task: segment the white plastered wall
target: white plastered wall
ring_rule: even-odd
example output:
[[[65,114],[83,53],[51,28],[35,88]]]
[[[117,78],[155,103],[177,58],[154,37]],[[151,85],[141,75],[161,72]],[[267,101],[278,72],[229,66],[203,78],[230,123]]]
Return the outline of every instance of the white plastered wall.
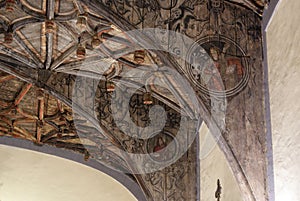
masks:
[[[226,159],[223,153],[220,149],[216,144],[214,139],[210,133],[206,125],[203,123],[200,129],[200,155],[200,180],[201,192],[200,190],[201,201],[216,201],[215,194],[217,187],[217,181],[219,178],[222,189],[221,192],[221,201],[242,201],[241,193],[237,183]]]
[[[275,201],[300,201],[300,195],[299,191],[300,183],[300,0],[283,0],[279,3],[267,30],[267,48],[268,60],[270,101],[273,147],[274,174],[275,192]]]
[[[75,162],[61,158],[45,154],[9,146],[0,145],[0,201],[137,201],[131,193],[123,186],[118,182],[109,176],[97,170]]]

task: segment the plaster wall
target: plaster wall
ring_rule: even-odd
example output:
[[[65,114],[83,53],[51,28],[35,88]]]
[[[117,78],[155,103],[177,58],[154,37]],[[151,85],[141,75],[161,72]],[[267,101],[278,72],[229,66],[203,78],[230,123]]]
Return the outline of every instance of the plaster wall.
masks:
[[[271,117],[273,144],[273,150],[275,194],[275,200],[278,201],[288,200],[299,201],[300,199],[299,189],[300,183],[300,130],[300,70],[300,15],[300,0],[282,0],[278,6],[277,9],[267,30],[267,44],[269,79],[269,85]]]
[[[72,201],[106,201],[110,200],[131,201],[136,201],[135,197],[123,186],[118,182],[109,176],[99,171],[81,164],[61,158],[33,151],[2,145],[0,145],[0,201]]]
[[[241,193],[237,183],[225,157],[223,153],[217,145],[214,139],[205,124],[202,124],[199,134],[200,134],[200,169],[200,186],[201,184],[200,193],[201,201],[210,201],[216,200],[215,195],[217,187],[217,181],[219,178],[222,189],[221,190],[221,201],[242,201]]]

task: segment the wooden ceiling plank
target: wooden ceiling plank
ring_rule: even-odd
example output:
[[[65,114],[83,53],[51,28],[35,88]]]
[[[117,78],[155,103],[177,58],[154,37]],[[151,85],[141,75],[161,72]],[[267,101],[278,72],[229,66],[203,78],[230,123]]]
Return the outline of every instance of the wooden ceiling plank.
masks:
[[[0,120],[9,126],[12,126],[12,121],[5,116],[0,115]]]
[[[41,141],[41,142],[45,143],[46,142],[50,139],[59,132],[56,130],[52,130],[42,136]]]

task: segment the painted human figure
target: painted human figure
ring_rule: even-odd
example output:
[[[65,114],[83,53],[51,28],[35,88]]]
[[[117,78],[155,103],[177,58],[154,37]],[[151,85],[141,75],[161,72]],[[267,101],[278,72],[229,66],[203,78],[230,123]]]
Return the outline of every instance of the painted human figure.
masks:
[[[188,15],[184,18],[184,31],[186,35],[192,38],[193,38],[201,34],[203,28],[199,22],[199,21],[196,20],[194,16]]]
[[[153,149],[153,155],[155,159],[159,161],[163,161],[170,160],[171,156],[170,154],[174,153],[169,151],[171,150],[167,149],[167,144],[164,138],[160,136],[161,137],[158,137],[155,145]]]
[[[222,59],[218,49],[214,47],[212,47],[209,49],[209,53],[213,61],[213,63],[212,63],[207,66],[206,67],[203,72],[204,79],[203,79],[206,83],[208,89],[218,91],[224,90],[223,82],[221,76],[223,68],[222,67],[224,64],[224,60]]]
[[[229,44],[225,44],[221,53],[220,53],[218,48],[212,47],[210,49],[210,55],[212,59],[214,62],[214,67],[211,71],[206,71],[207,75],[210,75],[211,77],[208,83],[208,87],[211,89],[220,91],[221,90],[225,87],[226,90],[229,90],[235,87],[241,79],[243,75],[243,67],[240,59],[236,57],[233,57],[225,58],[225,55],[227,50],[230,46]]]
[[[161,137],[160,136],[157,140],[156,145],[155,145],[153,150],[154,154],[156,152],[158,152],[162,150],[166,147],[166,144],[163,138]]]
[[[243,69],[241,61],[239,58],[228,58],[227,61],[225,76],[224,75],[226,89],[230,89],[234,88],[241,79],[243,75]]]

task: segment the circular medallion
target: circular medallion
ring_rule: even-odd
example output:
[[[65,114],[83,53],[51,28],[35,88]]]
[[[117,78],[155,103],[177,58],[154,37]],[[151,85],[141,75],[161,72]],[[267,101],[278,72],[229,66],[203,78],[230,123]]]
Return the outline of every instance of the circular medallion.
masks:
[[[178,150],[177,145],[177,143],[174,137],[170,134],[165,132],[161,132],[161,133],[153,135],[153,137],[149,138],[147,141],[147,151],[151,158],[152,159],[157,162],[165,162],[173,160],[176,155]]]
[[[202,92],[209,95],[220,96],[231,96],[235,95],[239,92],[246,86],[249,79],[249,74],[250,70],[247,62],[245,53],[234,41],[222,36],[216,37],[206,37],[199,40],[193,45],[188,52],[186,65],[189,76]]]

